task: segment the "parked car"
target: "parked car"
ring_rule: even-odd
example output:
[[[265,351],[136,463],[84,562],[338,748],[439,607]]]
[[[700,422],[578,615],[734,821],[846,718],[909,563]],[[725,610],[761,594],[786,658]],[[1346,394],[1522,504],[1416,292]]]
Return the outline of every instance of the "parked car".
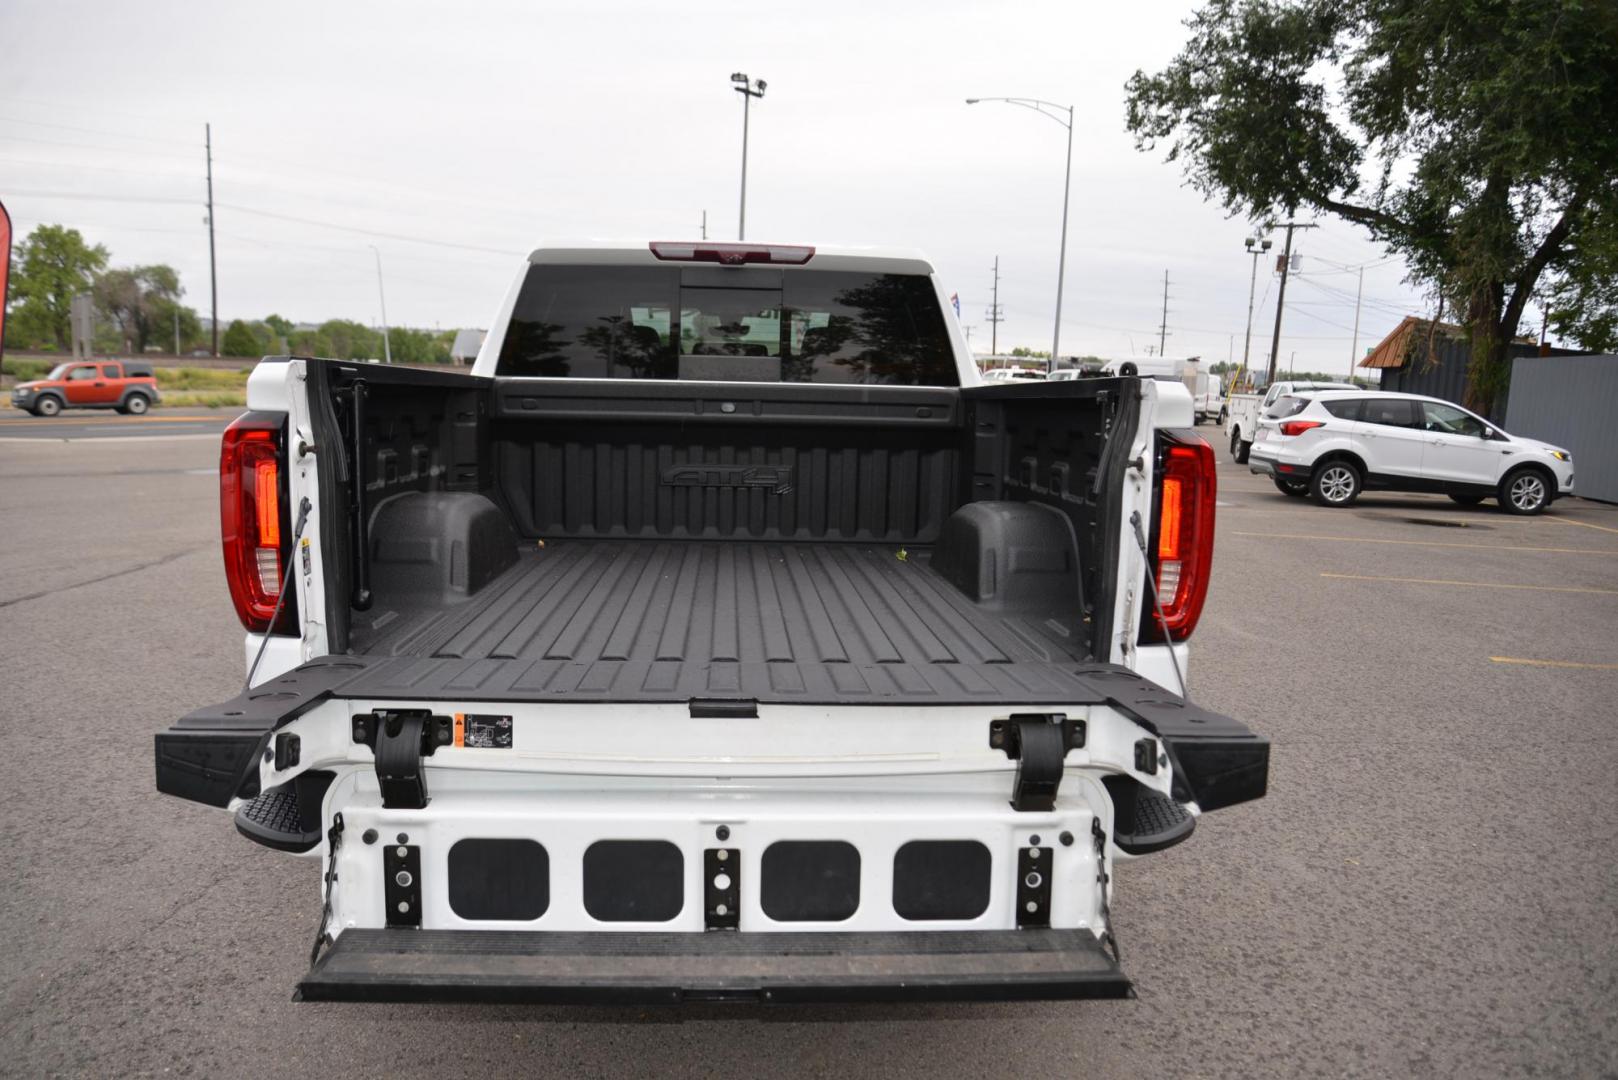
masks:
[[[1046,370],[1023,367],[1005,367],[990,369],[982,373],[982,378],[985,383],[1000,383],[1044,381],[1048,378]]]
[[[1209,373],[1199,373],[1194,398],[1196,422],[1200,424],[1206,420],[1212,420],[1218,423],[1224,423],[1229,415],[1224,397],[1221,376]]]
[[[1250,456],[1250,471],[1271,475],[1281,492],[1294,496],[1311,495],[1324,506],[1350,506],[1363,489],[1443,493],[1462,505],[1474,505],[1492,496],[1506,513],[1536,514],[1573,489],[1573,463],[1569,451],[1539,441],[1513,436],[1457,405],[1432,398],[1388,392],[1363,392],[1355,394],[1306,393],[1284,397],[1261,423]]]
[[[1362,388],[1348,383],[1297,381],[1278,381],[1269,385],[1263,394],[1230,394],[1225,403],[1226,428],[1231,456],[1239,464],[1247,464],[1249,451],[1258,431],[1260,419],[1269,412],[1283,396],[1307,391],[1320,392],[1356,391]]]
[[[262,361],[247,383],[253,408],[224,433],[220,470],[225,577],[247,637],[249,690],[185,716],[155,739],[158,790],[229,810],[250,841],[317,859],[326,873],[316,962],[300,984],[302,1000],[633,1002],[1117,997],[1130,991],[1112,948],[1115,862],[1183,842],[1206,812],[1264,795],[1269,742],[1184,698],[1182,675],[1208,586],[1216,508],[1214,451],[1192,428],[1186,387],[1125,377],[983,386],[931,266],[919,254],[705,243],[540,248],[522,266],[471,374],[283,357]],[[757,352],[708,353],[678,330],[711,318],[733,336],[760,319],[791,321]]]
[[[161,399],[152,367],[149,363],[100,360],[59,364],[42,379],[19,383],[12,390],[12,405],[38,416],[51,418],[66,408],[110,408],[126,414],[143,414]]]

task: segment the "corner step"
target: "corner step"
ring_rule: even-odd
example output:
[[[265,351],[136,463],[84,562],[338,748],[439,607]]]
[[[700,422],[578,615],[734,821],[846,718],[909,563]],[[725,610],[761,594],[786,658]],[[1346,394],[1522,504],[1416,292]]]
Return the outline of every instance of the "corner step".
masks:
[[[1132,854],[1145,854],[1162,850],[1184,841],[1194,832],[1196,818],[1183,804],[1128,777],[1122,776],[1108,776],[1103,781],[1113,799],[1115,814],[1115,843],[1120,850]]]
[[[258,843],[277,850],[298,853],[308,852],[321,843],[321,833],[317,824],[311,832],[304,829],[298,796],[290,783],[268,789],[254,799],[238,808],[233,818],[239,832]]]
[[[303,1001],[510,1002],[565,1004],[676,1004],[693,1002],[774,1003],[874,1001],[1038,1000],[1129,997],[1131,985],[1089,930],[1048,928],[1001,931],[932,931],[861,933],[426,931],[397,929],[345,931],[300,983],[297,997]]]

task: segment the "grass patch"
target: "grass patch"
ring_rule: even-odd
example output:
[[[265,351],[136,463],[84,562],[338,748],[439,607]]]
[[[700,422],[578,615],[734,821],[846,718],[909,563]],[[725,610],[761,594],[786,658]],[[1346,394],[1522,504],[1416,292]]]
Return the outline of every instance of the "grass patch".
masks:
[[[5,375],[15,378],[19,382],[30,381],[43,378],[58,361],[38,359],[11,359],[7,358],[3,365]]]
[[[172,392],[164,389],[162,406],[179,407],[202,407],[217,408],[230,407],[241,408],[246,406],[246,390],[234,391],[182,390]]]
[[[182,367],[178,368],[155,368],[156,383],[166,396],[171,391],[243,391],[251,368],[231,369]]]

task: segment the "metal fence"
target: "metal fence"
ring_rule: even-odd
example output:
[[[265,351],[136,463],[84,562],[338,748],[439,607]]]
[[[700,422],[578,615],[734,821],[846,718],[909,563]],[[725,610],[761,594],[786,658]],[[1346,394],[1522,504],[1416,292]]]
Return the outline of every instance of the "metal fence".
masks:
[[[1504,428],[1512,434],[1543,440],[1565,448],[1573,455],[1576,494],[1607,502],[1618,502],[1618,425],[1613,424],[1613,410],[1618,404],[1618,355],[1523,357],[1514,360],[1509,403]]]

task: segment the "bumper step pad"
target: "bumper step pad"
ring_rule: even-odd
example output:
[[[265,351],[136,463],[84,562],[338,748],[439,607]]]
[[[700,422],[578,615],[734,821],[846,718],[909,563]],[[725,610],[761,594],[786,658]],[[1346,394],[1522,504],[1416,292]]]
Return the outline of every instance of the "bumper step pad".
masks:
[[[237,809],[234,816],[235,825],[239,832],[258,843],[277,850],[299,853],[311,850],[321,843],[321,832],[317,825],[312,831],[304,831],[298,796],[291,785],[280,785],[269,789]]]
[[[303,1001],[510,1002],[569,1004],[636,1004],[1083,999],[1129,997],[1131,985],[1089,929],[974,931],[736,933],[348,930],[298,984],[298,997]]]

